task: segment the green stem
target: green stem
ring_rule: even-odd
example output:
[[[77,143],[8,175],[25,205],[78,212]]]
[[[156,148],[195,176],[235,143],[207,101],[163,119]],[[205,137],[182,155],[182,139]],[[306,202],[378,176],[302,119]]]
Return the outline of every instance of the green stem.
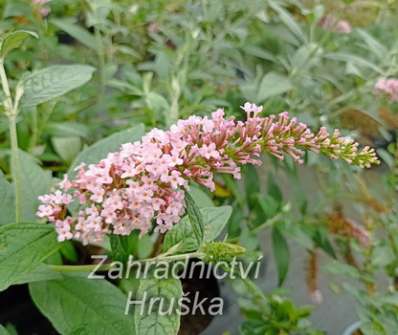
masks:
[[[83,265],[48,265],[52,270],[56,272],[90,272],[95,270],[98,271],[106,271],[111,269],[114,265],[112,262],[107,264],[99,265],[95,264]],[[160,255],[156,257],[140,260],[134,260],[134,262],[141,263],[148,263],[160,261],[170,261],[184,260],[188,258],[201,258],[205,255],[199,251],[190,253],[175,255],[168,256]]]
[[[29,147],[32,151],[36,146],[38,139],[39,130],[38,123],[38,115],[37,108],[35,108],[31,111],[32,119],[32,134],[29,146]]]
[[[9,117],[9,125],[11,144],[11,160],[12,176],[14,185],[15,195],[15,218],[17,224],[21,221],[21,194],[20,171],[20,164],[18,148],[18,143],[16,125],[16,116],[13,115]]]
[[[18,93],[14,104],[11,96],[11,92],[6,73],[4,66],[4,59],[0,59],[0,77],[2,88],[4,92],[6,97],[4,103],[5,112],[8,118],[9,122],[9,128],[11,144],[11,167],[15,193],[15,219],[17,224],[21,221],[20,204],[21,195],[20,172],[20,166],[18,148],[18,142],[16,124],[16,119],[18,112],[18,102],[22,95]]]
[[[83,265],[49,265],[52,271],[65,273],[70,272],[90,272],[96,269],[98,270],[96,271],[106,271],[111,269],[112,267],[112,263],[108,263],[110,264],[106,264],[99,266],[97,264]]]
[[[101,110],[103,109],[103,105],[105,90],[106,81],[105,64],[105,52],[104,45],[101,32],[100,31],[97,27],[94,27],[95,32],[95,36],[98,50],[97,49],[98,62],[100,79],[99,84],[99,91],[97,95],[97,101],[98,105]]]

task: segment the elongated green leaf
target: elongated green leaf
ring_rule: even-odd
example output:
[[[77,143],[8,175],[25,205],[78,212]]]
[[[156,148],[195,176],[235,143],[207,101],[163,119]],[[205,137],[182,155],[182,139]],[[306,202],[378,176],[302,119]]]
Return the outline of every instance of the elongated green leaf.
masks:
[[[50,172],[42,169],[37,163],[34,157],[19,149],[19,157],[21,168],[20,180],[22,185],[21,204],[22,221],[33,221],[37,219],[36,212],[39,205],[38,197],[48,192],[53,184],[54,180],[52,177]]]
[[[182,253],[196,250],[199,248],[199,244],[193,232],[193,231],[189,216],[186,216],[166,234],[162,248],[165,251],[178,244],[178,252]],[[222,206],[220,207],[207,207],[200,210],[203,218],[204,226],[204,242],[210,242],[215,240],[221,233],[228,221],[232,213],[232,208],[229,206]]]
[[[383,74],[383,70],[377,65],[359,56],[351,54],[343,53],[329,53],[324,55],[325,58],[338,61],[343,61],[349,63],[351,63],[358,66],[362,66],[371,69],[380,74]]]
[[[93,50],[97,51],[98,47],[95,37],[85,29],[74,23],[69,20],[61,19],[54,19],[50,22],[77,40],[84,45]]]
[[[15,207],[14,190],[12,186],[5,178],[2,172],[0,170],[0,225],[5,224],[11,223],[15,222]]]
[[[200,210],[198,206],[196,204],[194,200],[188,192],[187,191],[185,195],[186,207],[187,212],[192,228],[192,230],[199,246],[202,244],[204,237],[204,230],[205,228],[202,215]]]
[[[264,76],[261,82],[258,90],[257,99],[260,102],[262,102],[268,98],[274,96],[282,94],[292,89],[292,85],[289,79],[285,76],[272,72],[271,72]]]
[[[19,85],[23,85],[24,93],[21,102],[21,107],[32,107],[63,95],[79,87],[88,82],[91,78],[95,69],[93,67],[85,65],[55,65],[34,72],[24,77]]]
[[[116,287],[105,280],[91,280],[84,277],[78,277],[64,276],[63,280],[55,280],[33,283],[29,285],[31,296],[34,302],[43,314],[51,321],[53,325],[60,334],[113,335],[132,335],[136,333],[132,316],[124,314],[127,297]]]
[[[337,257],[332,244],[329,238],[328,232],[324,229],[319,228],[314,232],[313,239],[317,246],[323,250],[332,257],[336,259]]]
[[[287,11],[276,2],[278,1],[269,1],[269,3],[270,7],[278,13],[280,19],[293,34],[297,36],[304,43],[307,39],[303,31],[293,18],[288,11]]]
[[[356,31],[366,44],[367,46],[367,50],[368,50],[374,53],[379,59],[383,59],[386,55],[388,51],[387,50],[385,46],[384,46],[377,40],[371,35],[369,33],[362,29],[357,29]]]
[[[35,32],[23,30],[16,30],[18,31],[11,32],[7,34],[3,37],[1,38],[0,57],[1,58],[5,58],[9,52],[10,52],[14,49],[19,48],[28,37],[33,37],[38,38],[38,36]]]
[[[45,259],[60,248],[61,244],[57,241],[54,226],[35,223],[19,223],[17,224],[11,224],[0,226],[0,291],[5,289],[11,285],[19,283],[31,273],[33,273]]]
[[[134,317],[137,334],[156,335],[176,335],[180,327],[180,319],[178,302],[182,295],[182,287],[179,280],[172,278],[166,279],[142,279],[140,281],[136,297],[136,300],[141,301],[147,301],[142,309],[138,306],[134,312]],[[150,303],[155,299],[160,299],[160,303],[156,304]]]
[[[130,142],[134,142],[140,139],[144,134],[144,126],[141,124],[134,127],[115,133],[108,137],[97,142],[91,146],[82,151],[76,158],[70,168],[68,173],[71,173],[74,169],[76,167],[82,163],[90,164],[99,162],[101,159],[106,158],[107,154],[115,151],[119,149],[122,144]]]
[[[272,230],[272,244],[274,256],[278,272],[278,285],[281,286],[286,278],[288,271],[290,254],[289,256],[289,248],[286,240],[278,227],[274,226]]]

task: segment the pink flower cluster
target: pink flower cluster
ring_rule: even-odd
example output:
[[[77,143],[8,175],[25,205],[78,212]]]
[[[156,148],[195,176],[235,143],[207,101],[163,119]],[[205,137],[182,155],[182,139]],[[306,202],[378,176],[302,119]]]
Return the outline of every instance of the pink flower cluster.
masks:
[[[184,212],[184,195],[189,181],[197,182],[213,191],[215,187],[213,179],[215,173],[228,173],[240,179],[240,166],[246,164],[261,164],[259,157],[262,152],[267,152],[282,160],[286,154],[301,164],[305,149],[322,153],[333,159],[339,158],[358,166],[369,166],[377,161],[374,151],[366,146],[361,152],[351,139],[341,138],[336,130],[331,137],[324,127],[315,135],[306,125],[288,116],[287,112],[267,117],[258,116],[263,108],[247,102],[242,108],[247,112],[246,122],[224,118],[224,112],[220,109],[213,113],[211,118],[193,116],[188,119],[179,121],[167,131],[153,129],[138,142],[123,144],[118,152],[109,153],[107,157],[96,164],[78,166],[76,177],[71,180],[66,176],[55,193],[40,197],[41,204],[38,210],[38,216],[54,223],[60,241],[75,238],[85,243],[101,241],[106,234],[128,235],[137,228],[143,234],[149,231],[155,222],[155,229],[161,232],[167,231],[180,220]]]
[[[352,32],[352,28],[350,23],[348,21],[344,20],[339,20],[335,17],[332,15],[326,15],[320,20],[319,24],[322,28],[326,30],[344,34],[348,34]]]
[[[398,79],[388,79],[382,78],[377,81],[375,88],[376,93],[382,94],[386,96],[390,101],[394,102],[398,101]]]

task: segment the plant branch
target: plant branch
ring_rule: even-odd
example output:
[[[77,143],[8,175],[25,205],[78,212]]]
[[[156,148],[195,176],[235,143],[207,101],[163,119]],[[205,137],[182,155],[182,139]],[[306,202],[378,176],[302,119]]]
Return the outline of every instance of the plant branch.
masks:
[[[5,94],[6,98],[4,102],[5,112],[8,118],[9,123],[9,127],[11,146],[11,167],[12,177],[14,185],[15,199],[15,217],[16,223],[21,222],[21,208],[20,204],[21,194],[20,171],[20,165],[18,149],[18,141],[16,125],[16,118],[18,114],[18,105],[23,93],[22,89],[17,89],[17,93],[15,99],[15,103],[13,103],[9,84],[4,66],[4,59],[0,59],[0,76],[2,88]]]

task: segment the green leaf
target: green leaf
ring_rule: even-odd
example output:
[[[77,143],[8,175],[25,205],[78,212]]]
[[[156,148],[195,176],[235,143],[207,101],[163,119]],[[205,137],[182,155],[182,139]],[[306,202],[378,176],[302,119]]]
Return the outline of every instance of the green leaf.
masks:
[[[89,130],[87,126],[81,123],[73,122],[62,122],[58,123],[48,123],[45,129],[45,132],[52,136],[73,137],[89,138],[90,134]]]
[[[10,335],[6,328],[4,327],[0,324],[0,335]]]
[[[366,44],[367,48],[365,49],[374,53],[379,59],[383,59],[386,55],[388,51],[387,50],[382,44],[371,35],[369,33],[362,29],[356,29],[357,34],[361,37]]]
[[[14,49],[19,48],[28,37],[33,37],[38,38],[38,36],[35,32],[23,30],[18,30],[7,34],[3,37],[1,38],[0,57],[4,59],[7,55],[10,52]]]
[[[203,222],[203,218],[201,212],[199,208],[196,204],[194,200],[188,192],[186,192],[185,196],[186,208],[190,223],[191,223],[192,229],[198,245],[200,246],[202,244],[204,237],[204,231],[205,227]]]
[[[213,202],[207,193],[200,188],[196,186],[190,186],[190,188],[189,192],[192,197],[197,205],[197,206],[201,208],[204,207],[210,207],[214,206]]]
[[[122,144],[130,142],[134,142],[140,139],[144,134],[144,126],[141,124],[134,127],[115,133],[108,137],[97,142],[91,146],[82,151],[76,158],[70,168],[68,173],[71,173],[76,167],[82,163],[90,164],[99,162],[101,159],[106,158],[107,154],[115,151],[119,149]]]
[[[97,52],[98,46],[95,37],[91,34],[85,29],[67,19],[54,19],[50,22],[60,29],[64,31],[71,36],[87,47]]]
[[[245,166],[243,171],[244,179],[244,183],[245,189],[246,199],[250,207],[254,207],[258,193],[260,193],[260,183],[258,174],[256,168],[252,165],[248,165],[246,166]]]
[[[316,245],[323,250],[332,257],[336,259],[337,257],[333,247],[332,243],[330,242],[329,235],[326,229],[324,229],[318,228],[314,233],[314,234],[313,238]]]
[[[355,65],[365,67],[373,70],[379,74],[383,74],[384,73],[382,69],[377,65],[359,56],[351,54],[343,53],[329,53],[324,55],[325,58],[337,61],[341,61],[354,64]]]
[[[55,65],[34,72],[24,77],[19,84],[23,86],[24,92],[21,102],[21,107],[33,107],[40,104],[61,96],[79,87],[88,82],[91,78],[95,69],[89,65]]]
[[[19,149],[19,156],[21,173],[20,180],[22,185],[21,204],[22,221],[33,221],[37,219],[36,213],[39,203],[38,196],[48,193],[54,181],[51,175],[51,172],[43,170],[37,163],[34,157]]]
[[[178,302],[181,298],[183,293],[181,283],[180,281],[174,278],[169,278],[165,279],[144,279],[140,280],[136,298],[137,301],[144,300],[146,302],[142,311],[140,307],[135,308],[134,313],[134,317],[137,334],[154,335],[175,335],[178,333],[180,326],[180,319]],[[159,304],[150,304],[155,299],[161,299]],[[169,310],[169,305],[172,313],[160,313],[160,312]]]
[[[171,229],[165,236],[162,248],[164,252],[176,245],[179,244],[178,248],[178,252],[182,253],[196,250],[199,248],[199,244],[193,232],[189,216],[185,216],[182,220]],[[210,242],[215,240],[221,233],[228,221],[232,213],[232,208],[229,206],[223,206],[219,207],[210,207],[200,209],[203,218],[204,226],[204,242]]]
[[[135,334],[135,329],[133,320],[131,315],[125,315],[124,311],[127,299],[125,295],[116,287],[105,280],[90,280],[85,277],[78,277],[64,276],[63,280],[54,280],[43,282],[33,283],[29,285],[30,293],[34,302],[39,309],[51,322],[56,329],[61,334],[110,335],[130,335]]]
[[[272,243],[274,258],[276,263],[278,274],[278,285],[281,286],[285,280],[288,272],[289,262],[290,257],[288,244],[286,240],[280,230],[277,226],[273,226],[272,231]]]
[[[5,289],[14,284],[20,282],[28,275],[35,271],[44,260],[59,249],[61,245],[56,238],[56,234],[52,225],[47,225],[35,223],[20,223],[16,224],[11,224],[0,226],[0,291]]]
[[[11,223],[15,222],[15,205],[14,190],[12,186],[5,178],[2,172],[0,170],[0,225],[5,224]]]
[[[13,285],[27,284],[27,283],[43,281],[50,280],[58,279],[62,279],[62,274],[58,272],[53,271],[49,265],[45,264],[40,264],[39,266],[32,271],[28,273],[19,276],[13,283]],[[49,258],[49,260],[52,256],[57,254],[58,253],[53,253]]]
[[[73,243],[73,241],[69,240],[63,242],[61,247],[60,249],[60,253],[64,258],[70,262],[77,263],[79,260],[79,256],[77,252]]]
[[[111,256],[112,260],[120,261],[123,262],[127,262],[130,255],[134,255],[137,253],[137,249],[139,241],[139,237],[138,233],[134,231],[129,236],[111,235],[110,234]]]
[[[269,1],[269,4],[271,8],[277,12],[280,19],[287,27],[291,32],[303,42],[305,42],[307,39],[303,31],[292,16],[291,16],[289,12],[287,11],[282,7],[275,1]]]
[[[259,102],[263,102],[268,98],[274,96],[282,94],[292,89],[292,85],[288,77],[273,72],[269,72],[268,74],[264,76],[261,82],[258,90],[257,99]]]
[[[79,152],[81,148],[81,142],[80,137],[54,137],[51,139],[54,148],[58,155],[66,162],[70,162],[76,157]]]

